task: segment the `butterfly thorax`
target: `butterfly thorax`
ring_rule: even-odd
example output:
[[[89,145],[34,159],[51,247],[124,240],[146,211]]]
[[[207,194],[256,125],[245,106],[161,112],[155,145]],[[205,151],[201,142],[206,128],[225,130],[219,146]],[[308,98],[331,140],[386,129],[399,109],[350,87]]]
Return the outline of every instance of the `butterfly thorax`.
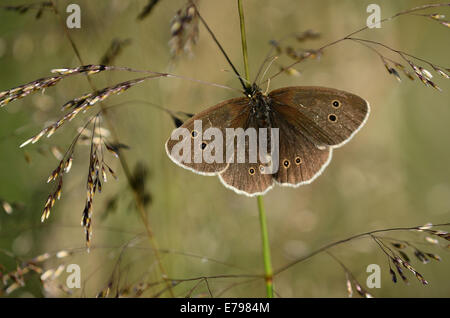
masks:
[[[252,118],[254,122],[258,128],[270,128],[271,126],[270,114],[271,110],[270,105],[270,99],[267,95],[266,97],[259,89],[254,92],[250,98],[251,114]]]

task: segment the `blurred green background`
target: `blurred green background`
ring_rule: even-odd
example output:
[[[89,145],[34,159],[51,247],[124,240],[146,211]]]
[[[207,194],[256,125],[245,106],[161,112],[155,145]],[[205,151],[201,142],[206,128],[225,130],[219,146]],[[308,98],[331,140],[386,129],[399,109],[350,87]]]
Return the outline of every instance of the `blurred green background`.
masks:
[[[443,92],[427,88],[417,80],[398,83],[386,70],[375,53],[356,43],[343,42],[326,50],[320,60],[308,61],[297,66],[302,76],[281,75],[271,82],[271,89],[291,85],[316,85],[332,87],[356,93],[370,102],[372,111],[367,124],[348,145],[335,151],[331,164],[313,184],[295,189],[276,187],[265,196],[273,264],[275,269],[328,243],[359,233],[376,229],[448,222],[450,218],[450,149],[447,144],[450,133],[449,83],[436,75],[436,84],[443,88]],[[59,162],[50,152],[55,145],[65,152],[86,115],[63,127],[51,138],[20,150],[19,145],[62,114],[59,109],[65,102],[91,90],[83,74],[65,80],[55,87],[12,103],[0,110],[0,199],[21,204],[9,215],[0,209],[0,249],[13,255],[0,254],[4,272],[13,271],[20,262],[45,252],[75,249],[74,255],[63,259],[52,259],[43,264],[45,269],[73,263],[81,265],[83,289],[74,291],[75,296],[94,296],[107,285],[113,272],[113,281],[124,286],[160,280],[158,268],[145,236],[126,249],[121,246],[144,230],[118,159],[109,160],[119,177],[119,181],[109,181],[94,202],[92,250],[86,253],[83,230],[79,223],[85,202],[85,185],[88,168],[88,147],[79,145],[72,170],[65,178],[62,198],[55,206],[48,221],[40,224],[41,211],[51,187],[45,180]],[[194,113],[234,96],[234,92],[183,80],[162,78],[149,81],[105,101],[106,106],[126,102],[126,106],[114,108],[109,114],[122,143],[127,144],[126,158],[132,168],[139,164],[147,168],[146,188],[153,200],[145,207],[158,245],[163,251],[162,260],[170,278],[257,273],[263,272],[258,214],[255,199],[238,195],[222,186],[217,178],[196,175],[173,164],[165,154],[164,143],[173,128],[171,118],[164,112],[135,100],[145,100],[176,111]],[[100,0],[79,2],[82,12],[81,29],[69,30],[86,64],[98,64],[114,38],[133,40],[115,61],[115,65],[158,71],[168,71],[185,76],[239,88],[238,82],[203,26],[192,57],[182,56],[171,62],[169,46],[171,18],[187,1],[161,1],[144,21],[135,20],[147,1]],[[310,29],[320,32],[322,38],[302,44],[291,43],[294,47],[316,48],[364,26],[368,15],[365,8],[374,1],[354,1],[244,0],[251,75],[255,75],[269,48],[269,40]],[[32,12],[21,15],[0,9],[0,91],[49,75],[52,68],[77,67],[79,63],[59,21],[50,10],[37,21]],[[382,288],[368,291],[379,297],[450,297],[449,250],[426,244],[422,249],[442,255],[442,262],[423,265],[412,259],[413,266],[431,283],[424,287],[410,274],[410,285],[391,283],[387,259],[374,242],[367,238],[341,245],[331,250],[365,286],[367,265],[374,263],[382,267]],[[378,41],[441,65],[448,66],[449,29],[427,18],[410,15],[388,22],[380,29],[367,30],[357,36]],[[281,297],[346,297],[345,275],[341,267],[326,254],[320,254],[274,277],[275,290]],[[200,11],[238,68],[243,71],[236,1],[200,1]],[[240,285],[246,278],[209,279],[213,295],[240,297],[263,297],[266,291],[262,280]],[[9,296],[20,297],[65,296],[54,285],[64,282],[68,274],[64,272],[44,290],[37,275],[30,275],[24,287],[18,289]],[[383,17],[433,1],[378,1]],[[98,88],[133,78],[134,74],[123,72],[106,72],[91,77]],[[402,232],[387,235],[424,244],[424,236]],[[196,281],[181,284],[174,289],[176,296],[187,296]],[[208,296],[207,286],[201,282],[191,296]],[[64,19],[66,5],[75,2],[58,0],[57,5]],[[148,289],[144,296],[156,295],[163,285]],[[450,14],[447,7],[424,12]],[[289,57],[280,57],[279,64],[288,65]],[[116,209],[106,209],[116,196]],[[2,1],[2,5],[16,5],[18,1]]]

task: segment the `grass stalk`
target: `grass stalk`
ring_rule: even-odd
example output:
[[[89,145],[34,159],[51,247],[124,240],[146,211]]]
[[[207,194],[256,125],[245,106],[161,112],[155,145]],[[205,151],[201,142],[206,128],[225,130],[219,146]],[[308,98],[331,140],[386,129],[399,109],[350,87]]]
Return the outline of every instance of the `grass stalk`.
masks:
[[[270,248],[267,225],[267,220],[262,196],[257,196],[257,203],[259,215],[260,222],[260,226],[262,241],[262,247],[264,266],[265,276],[266,292],[268,298],[273,298],[273,272],[271,263]],[[242,0],[238,0],[238,8],[240,21],[240,25],[242,45],[242,49],[245,72],[246,85],[248,86],[250,82],[249,68],[248,59],[248,52],[247,47],[245,25],[244,13]]]
[[[249,66],[248,59],[248,54],[246,37],[245,22],[242,0],[238,0],[238,7],[240,22],[241,37],[242,45],[242,49],[244,65],[245,72],[246,86],[248,87],[250,84]]]
[[[271,262],[270,247],[267,226],[267,221],[264,207],[263,198],[262,196],[257,196],[258,209],[259,213],[260,225],[262,241],[263,256],[264,264],[265,275],[266,291],[268,298],[273,298],[273,272]]]

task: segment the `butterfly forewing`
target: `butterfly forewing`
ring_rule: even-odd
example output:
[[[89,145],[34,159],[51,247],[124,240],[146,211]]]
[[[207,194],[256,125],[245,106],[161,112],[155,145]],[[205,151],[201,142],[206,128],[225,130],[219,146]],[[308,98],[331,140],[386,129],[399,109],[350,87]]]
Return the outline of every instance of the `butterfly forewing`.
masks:
[[[242,98],[236,98],[225,101],[205,110],[195,115],[188,120],[181,126],[173,131],[172,135],[166,143],[166,150],[168,155],[176,164],[200,174],[213,175],[217,174],[225,169],[228,166],[224,151],[221,155],[221,160],[217,160],[213,162],[208,162],[201,158],[201,162],[195,163],[195,152],[200,152],[209,151],[210,142],[201,135],[209,128],[218,128],[222,133],[223,138],[221,142],[223,146],[226,144],[225,129],[228,128],[241,127],[245,125],[249,114],[248,99],[244,97]],[[190,160],[183,160],[183,151],[177,151],[177,146],[183,137],[176,133],[186,128],[191,139],[190,144],[190,152],[188,156]],[[201,123],[201,131],[197,131],[194,122]],[[201,138],[201,142],[196,142],[196,138]],[[214,149],[210,152],[214,153]],[[211,138],[211,142],[214,138],[214,137]]]
[[[327,146],[337,147],[349,140],[359,129],[364,123],[369,113],[369,104],[365,100],[358,96],[347,92],[329,88],[319,87],[287,87],[272,91],[269,95],[274,111],[284,117],[304,135],[318,147],[323,148]]]

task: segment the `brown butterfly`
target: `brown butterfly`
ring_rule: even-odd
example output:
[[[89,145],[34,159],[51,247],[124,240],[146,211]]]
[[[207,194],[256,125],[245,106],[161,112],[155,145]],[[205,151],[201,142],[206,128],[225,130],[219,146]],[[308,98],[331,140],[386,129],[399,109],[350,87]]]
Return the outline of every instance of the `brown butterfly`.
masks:
[[[279,166],[273,174],[261,173],[265,166],[259,162],[230,163],[224,159],[219,162],[182,162],[178,156],[174,156],[173,151],[178,141],[171,138],[166,142],[166,150],[170,158],[177,164],[196,173],[207,175],[218,175],[224,185],[241,194],[251,196],[264,194],[276,184],[295,187],[311,182],[320,175],[331,160],[332,150],[348,142],[364,124],[369,114],[369,103],[357,95],[335,89],[322,87],[288,87],[277,89],[266,95],[254,84],[252,90],[244,97],[227,100],[195,115],[185,122],[180,128],[187,129],[193,141],[200,137],[194,127],[194,121],[200,121],[204,130],[215,126],[223,132],[228,128],[279,128]],[[199,144],[202,150],[207,150],[208,140],[203,141]],[[190,151],[193,159],[196,143],[192,142]]]
[[[224,185],[238,193],[252,196],[264,194],[276,184],[295,187],[312,182],[325,168],[331,160],[333,149],[341,146],[350,140],[366,121],[370,110],[368,102],[354,94],[331,88],[307,86],[288,87],[277,89],[266,94],[262,92],[258,85],[247,86],[220,44],[202,17],[198,14],[200,19],[222,52],[243,86],[245,96],[224,101],[193,116],[172,132],[172,136],[166,143],[166,153],[177,164],[196,173],[206,175],[217,175]],[[244,148],[239,155],[239,146],[234,139],[228,139],[227,132],[231,129],[241,129],[246,131],[252,128],[256,131],[263,129],[276,129],[278,133],[276,148],[277,159],[272,155],[259,157],[254,160],[249,160],[253,153],[249,136],[244,136],[244,140],[240,145]],[[257,134],[257,145],[261,148],[270,148],[275,144],[272,139],[267,143],[261,144],[263,138]],[[202,130],[215,129],[214,139],[210,136],[203,136]],[[217,160],[201,160],[204,154],[212,155]],[[232,146],[230,153],[224,151],[223,146]],[[270,160],[271,169],[268,169],[266,158]],[[239,161],[240,156],[244,157],[244,161]],[[201,130],[195,126],[200,124]]]

